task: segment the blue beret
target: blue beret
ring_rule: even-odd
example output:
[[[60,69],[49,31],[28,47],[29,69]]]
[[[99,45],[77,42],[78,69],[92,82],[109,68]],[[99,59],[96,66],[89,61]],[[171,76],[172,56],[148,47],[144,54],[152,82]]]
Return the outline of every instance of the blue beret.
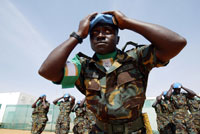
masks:
[[[47,95],[45,94],[40,95],[41,98]]]
[[[80,99],[77,103],[77,104],[81,104],[81,103]]]
[[[163,96],[166,96],[167,95],[167,91],[164,91],[163,94]]]
[[[97,14],[94,19],[93,18],[90,22],[90,30],[88,31],[92,31],[91,30],[97,23],[101,23],[106,24],[116,25],[116,22],[113,21],[113,15],[107,14]]]
[[[173,88],[181,88],[181,84],[179,83],[174,83],[173,86]]]
[[[69,94],[67,92],[64,96],[64,98],[68,98],[69,96]]]

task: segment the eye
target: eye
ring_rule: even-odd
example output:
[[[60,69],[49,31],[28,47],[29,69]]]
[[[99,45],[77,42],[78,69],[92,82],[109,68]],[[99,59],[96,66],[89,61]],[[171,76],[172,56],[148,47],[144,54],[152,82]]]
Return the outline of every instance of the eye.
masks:
[[[91,33],[91,35],[96,36],[94,35],[98,35],[99,31],[95,30],[94,29]]]
[[[111,30],[107,29],[106,29],[105,33],[107,34],[111,34]]]

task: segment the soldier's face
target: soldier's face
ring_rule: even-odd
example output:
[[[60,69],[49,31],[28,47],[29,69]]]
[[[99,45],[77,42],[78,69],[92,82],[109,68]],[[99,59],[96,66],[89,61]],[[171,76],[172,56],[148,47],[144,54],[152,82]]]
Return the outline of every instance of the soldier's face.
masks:
[[[69,97],[64,97],[64,101],[70,100],[69,99]]]
[[[179,94],[181,89],[179,88],[174,88],[174,92],[177,94]]]
[[[94,49],[92,50],[99,54],[107,54],[112,52],[116,50],[116,45],[117,45],[119,40],[118,33],[116,29],[109,25],[103,25],[98,24],[91,30],[90,35],[91,48]]]

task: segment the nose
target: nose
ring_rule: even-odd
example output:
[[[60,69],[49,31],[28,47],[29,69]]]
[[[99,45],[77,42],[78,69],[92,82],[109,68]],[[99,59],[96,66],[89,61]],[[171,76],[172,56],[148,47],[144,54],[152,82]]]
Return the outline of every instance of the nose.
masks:
[[[100,40],[105,39],[105,35],[101,30],[97,36],[97,40]]]

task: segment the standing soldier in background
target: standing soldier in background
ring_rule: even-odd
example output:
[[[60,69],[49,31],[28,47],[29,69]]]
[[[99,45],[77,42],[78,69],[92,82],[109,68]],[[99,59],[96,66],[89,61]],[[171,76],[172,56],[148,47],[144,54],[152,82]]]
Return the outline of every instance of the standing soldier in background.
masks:
[[[46,95],[44,94],[45,95],[41,95],[35,102],[32,106],[32,108],[34,108],[32,115],[32,122],[33,120],[31,132],[33,134],[41,134],[45,128],[46,124],[48,120],[47,114],[49,110],[50,103],[46,100]]]
[[[74,120],[74,125],[73,130],[74,134],[84,134],[89,133],[89,123],[86,117],[86,108],[84,104],[84,100],[82,101],[78,101],[74,107],[72,111],[75,112],[76,116]]]
[[[39,74],[51,81],[62,84],[63,89],[76,86],[80,92],[86,96],[87,107],[95,114],[96,119],[96,123],[92,128],[91,133],[97,133],[108,134],[121,133],[125,134],[134,132],[137,133],[145,133],[146,129],[142,114],[142,110],[146,96],[146,91],[149,72],[154,68],[167,65],[170,59],[177,55],[186,45],[186,40],[175,32],[161,26],[136,20],[128,17],[119,11],[109,11],[98,14],[94,13],[90,14],[80,21],[78,32],[73,32],[67,40],[53,50],[44,62],[39,70]],[[119,42],[118,29],[125,30],[125,29],[139,34],[146,38],[151,44],[125,52],[121,51],[116,47]],[[67,61],[69,56],[74,48],[85,39],[89,34],[91,47],[95,53],[92,58],[81,53],[75,55],[71,62]]]
[[[86,108],[86,118],[88,121],[90,131],[91,130],[93,125],[95,125],[96,119],[95,115],[94,114],[86,105],[86,101],[84,100],[85,101],[84,105]]]
[[[174,134],[175,132],[175,127],[173,123],[172,122],[173,109],[171,104],[169,100],[166,97],[167,91],[165,91],[159,96],[157,96],[156,101],[152,106],[153,108],[154,106],[157,116],[157,123],[158,129],[160,133],[161,134]],[[162,98],[163,97],[165,98]]]
[[[194,96],[196,95],[193,91],[183,87],[180,83],[175,83],[173,84],[172,84],[167,94],[167,98],[170,98],[172,104],[174,108],[173,117],[173,121],[176,127],[176,134],[197,134],[197,132],[192,119],[192,114],[191,116],[188,112],[188,105],[186,97],[186,94],[182,93],[181,92],[181,88],[185,90],[186,92],[192,96]]]
[[[68,133],[70,129],[70,115],[72,108],[73,107],[75,102],[75,98],[69,94],[67,92],[65,95],[53,101],[54,104],[59,106],[60,112],[58,116],[56,124],[56,128],[55,133],[58,134],[68,134]],[[65,100],[63,101],[58,101],[62,99],[63,99]]]
[[[190,113],[192,114],[192,118],[194,119],[192,119],[197,130],[198,134],[200,134],[200,101],[196,98],[200,96],[193,96],[189,94],[187,94],[187,101]]]

